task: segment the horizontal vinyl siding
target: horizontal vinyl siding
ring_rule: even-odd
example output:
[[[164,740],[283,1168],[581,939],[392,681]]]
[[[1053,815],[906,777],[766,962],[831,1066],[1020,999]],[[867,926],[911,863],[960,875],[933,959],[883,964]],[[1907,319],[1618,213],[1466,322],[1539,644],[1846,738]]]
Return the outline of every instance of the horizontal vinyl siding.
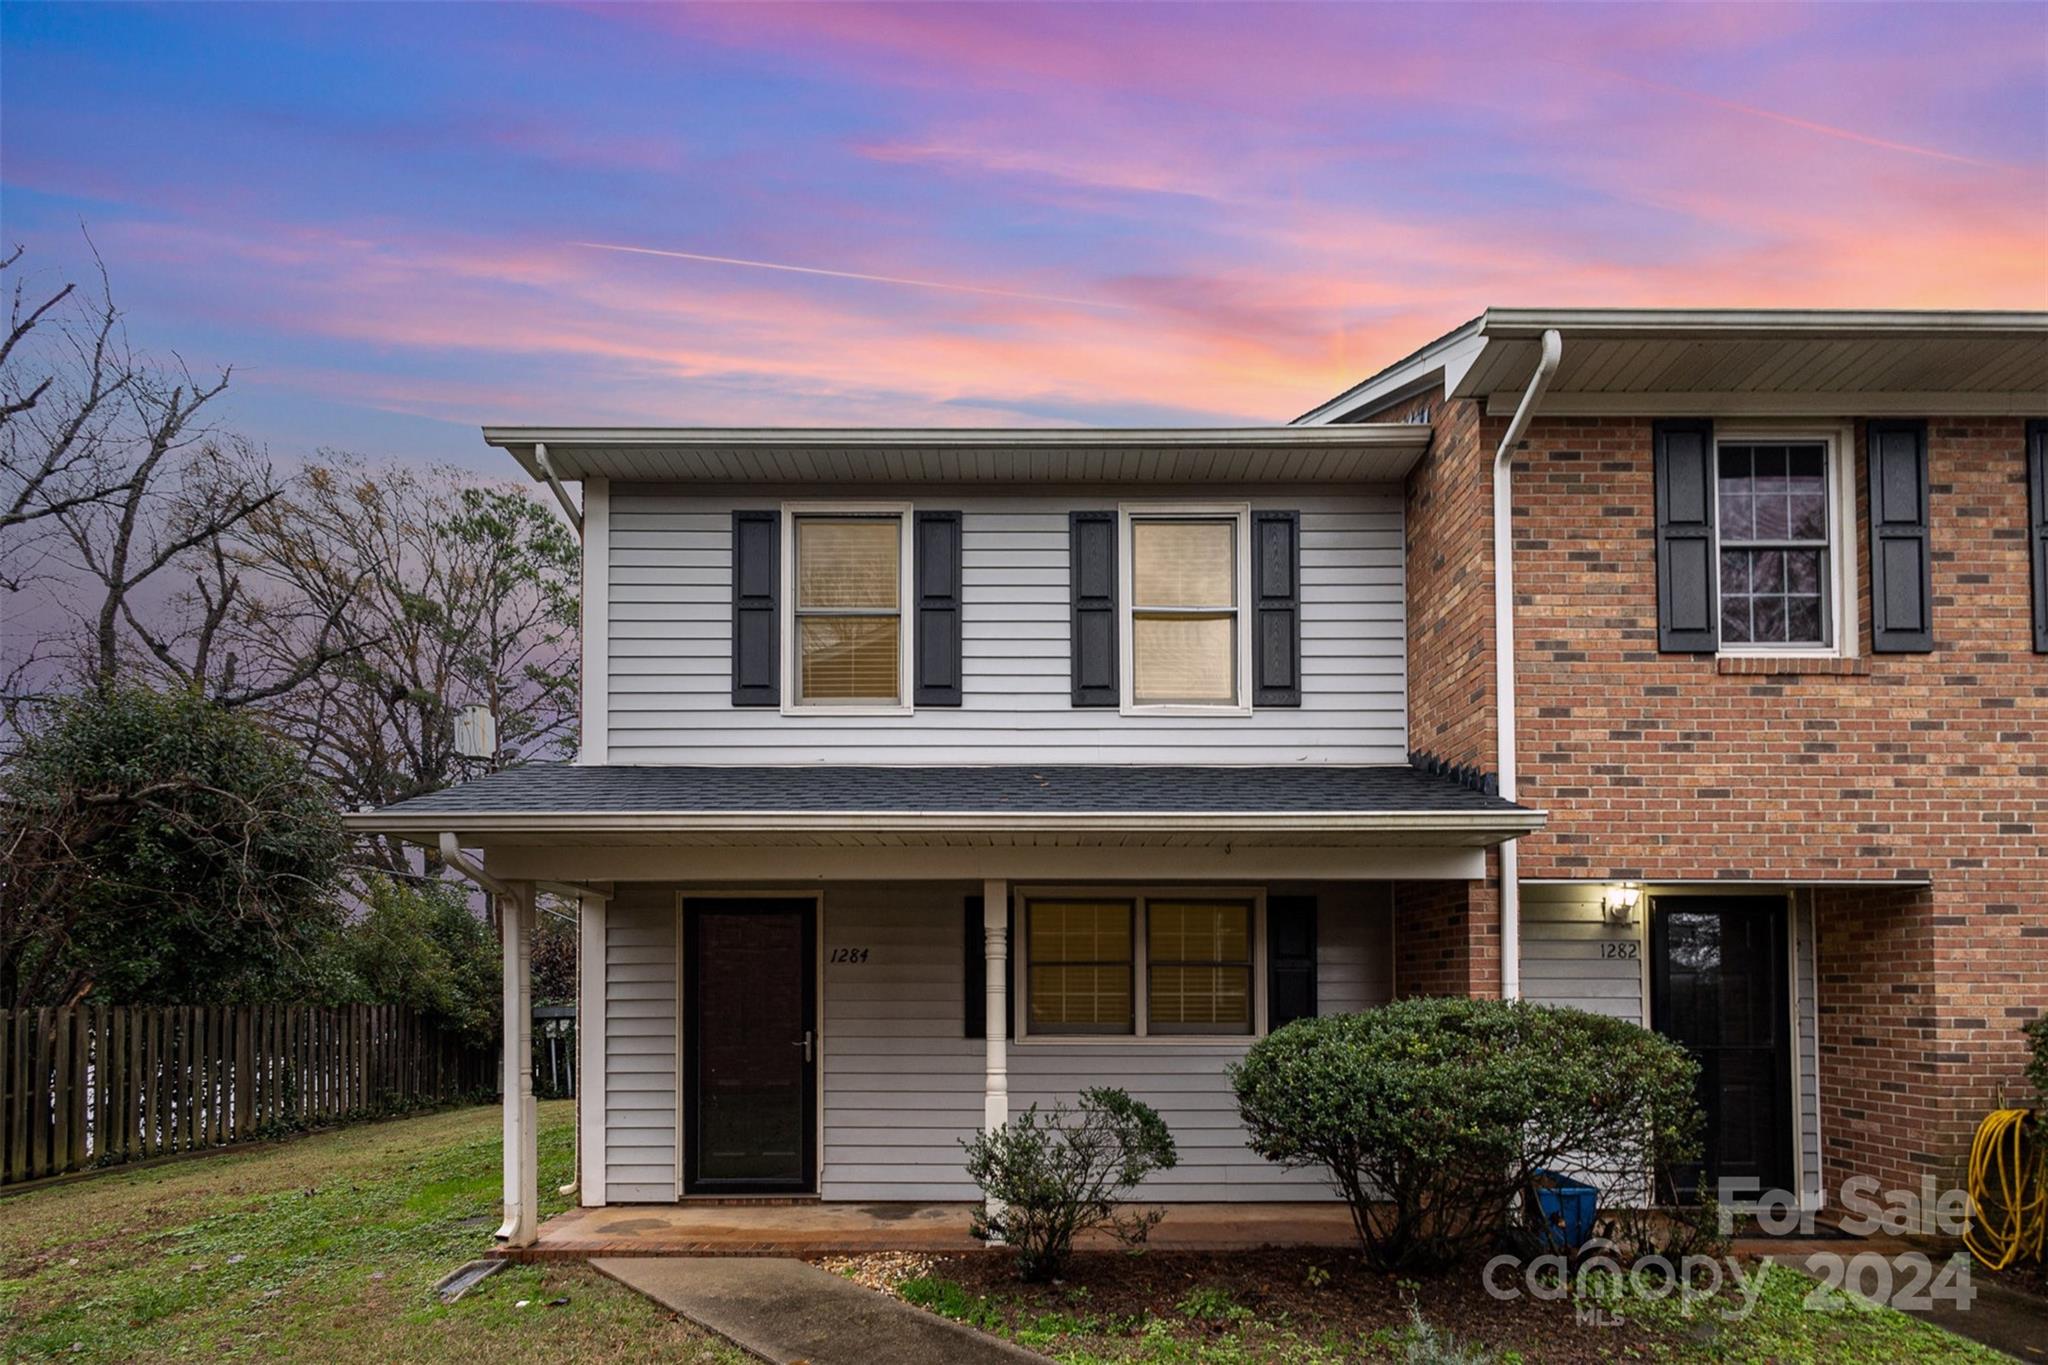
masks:
[[[1116,491],[1089,498],[935,497],[918,505],[963,511],[963,705],[902,716],[842,717],[784,716],[773,708],[733,708],[730,703],[730,513],[735,506],[770,507],[776,499],[698,498],[636,491],[629,485],[612,488],[609,573],[609,758],[616,763],[709,762],[1290,762],[1398,763],[1406,760],[1402,510],[1398,491],[1251,499],[1252,505],[1302,511],[1302,707],[1262,709],[1247,717],[1132,717],[1070,706],[1067,512],[1077,507],[1114,507]]]
[[[978,1193],[965,1176],[961,1145],[981,1124],[985,1045],[964,1035],[964,902],[978,887],[911,884],[902,888],[864,884],[829,889],[826,914],[824,1197],[844,1200],[971,1199]],[[1074,1100],[1088,1085],[1118,1085],[1158,1109],[1175,1137],[1181,1164],[1145,1183],[1145,1197],[1167,1200],[1323,1198],[1327,1190],[1312,1172],[1284,1172],[1248,1151],[1223,1068],[1242,1055],[1250,1040],[1186,1042],[1030,1043],[1009,1048],[1011,1110]],[[1384,886],[1319,887],[1318,1000],[1326,1013],[1384,1002],[1390,986],[1389,918]],[[832,947],[867,947],[863,963],[831,963]]]
[[[1575,886],[1526,886],[1521,891],[1521,962],[1523,997],[1538,1003],[1570,1006],[1648,1026],[1649,1018],[1644,982],[1647,894],[1632,926],[1606,923],[1599,903],[1606,889],[1604,883]],[[1605,944],[1632,944],[1635,958],[1602,958]]]
[[[673,890],[651,885],[621,884],[606,916],[607,949],[605,1023],[607,1198],[614,1202],[666,1202],[676,1199],[677,987],[676,917]]]
[[[1801,1202],[1818,1208],[1824,1201],[1820,1123],[1816,948],[1811,891],[1797,897],[1792,918],[1796,1043],[1797,1101],[1800,1118],[1799,1148]]]

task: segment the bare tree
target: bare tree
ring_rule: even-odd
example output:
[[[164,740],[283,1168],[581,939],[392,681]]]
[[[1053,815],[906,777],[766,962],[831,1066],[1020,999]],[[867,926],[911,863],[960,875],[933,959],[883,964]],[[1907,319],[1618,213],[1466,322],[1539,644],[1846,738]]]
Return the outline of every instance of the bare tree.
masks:
[[[578,693],[578,560],[575,539],[555,514],[520,489],[471,485],[451,470],[374,469],[356,457],[324,451],[324,460],[249,520],[250,557],[280,584],[271,599],[301,603],[306,617],[323,621],[345,653],[265,707],[348,806],[380,805],[450,785],[475,771],[552,755],[565,747],[576,722]],[[303,645],[303,629],[282,617],[244,616],[241,647],[275,671]],[[475,766],[454,751],[454,713],[468,702],[488,705],[497,721],[499,752]],[[399,846],[373,849],[376,860],[396,872],[409,866]]]
[[[108,450],[137,376],[101,262],[93,255],[100,288],[93,298],[80,294],[74,281],[39,290],[20,272],[23,248],[17,247],[0,262],[0,272],[12,272],[7,337],[0,344],[0,591],[18,592],[29,573],[35,525],[106,499],[126,476]]]

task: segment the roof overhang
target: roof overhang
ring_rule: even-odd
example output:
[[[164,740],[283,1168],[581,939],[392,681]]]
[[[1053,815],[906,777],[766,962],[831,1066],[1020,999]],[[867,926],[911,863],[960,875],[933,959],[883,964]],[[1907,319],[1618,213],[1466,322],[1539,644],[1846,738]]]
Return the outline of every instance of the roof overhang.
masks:
[[[1112,812],[1055,815],[1006,812],[769,811],[700,813],[663,811],[407,813],[395,808],[342,816],[350,831],[432,845],[445,830],[471,845],[505,842],[533,845],[668,845],[807,847],[826,841],[838,846],[1081,846],[1484,847],[1540,830],[1546,813],[1523,809],[1477,812],[1202,812]]]
[[[1557,330],[1565,341],[1562,360],[1539,411],[1552,415],[1952,416],[2048,414],[2048,313],[2016,311],[1491,309],[1295,420],[1307,426],[1341,425],[1423,392],[1481,401],[1490,415],[1513,411],[1534,372],[1544,331]]]
[[[509,452],[533,479],[543,478],[535,446],[545,446],[550,466],[565,481],[593,478],[692,484],[919,483],[1344,483],[1399,481],[1428,447],[1429,430],[1416,424],[1360,424],[1337,427],[976,429],[972,428],[646,428],[486,426],[484,441]]]

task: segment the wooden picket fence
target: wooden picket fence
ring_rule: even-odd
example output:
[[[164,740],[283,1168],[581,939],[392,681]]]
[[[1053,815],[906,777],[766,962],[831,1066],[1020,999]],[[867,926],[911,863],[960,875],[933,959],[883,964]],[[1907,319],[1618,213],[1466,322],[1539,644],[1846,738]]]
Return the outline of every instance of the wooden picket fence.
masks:
[[[0,1184],[10,1184],[127,1161],[275,1136],[295,1129],[446,1103],[497,1092],[498,1050],[455,1035],[401,1007],[361,1005],[338,1007],[100,1007],[0,1011]]]

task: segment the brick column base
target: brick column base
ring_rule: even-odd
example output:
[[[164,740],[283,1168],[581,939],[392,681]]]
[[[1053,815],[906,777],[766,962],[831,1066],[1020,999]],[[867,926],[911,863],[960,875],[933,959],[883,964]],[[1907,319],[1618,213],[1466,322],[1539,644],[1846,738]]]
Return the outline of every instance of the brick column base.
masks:
[[[1394,989],[1397,997],[1442,996],[1497,998],[1501,995],[1500,927],[1497,895],[1492,882],[1434,881],[1400,881],[1393,884],[1394,934]]]

